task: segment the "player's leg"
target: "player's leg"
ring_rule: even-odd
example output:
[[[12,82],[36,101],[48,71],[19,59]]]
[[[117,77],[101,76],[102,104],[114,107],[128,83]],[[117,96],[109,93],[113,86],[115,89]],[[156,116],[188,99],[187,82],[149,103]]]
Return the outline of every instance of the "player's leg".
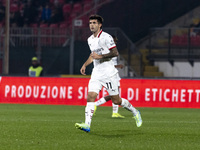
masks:
[[[94,112],[95,103],[94,102],[97,96],[97,93],[93,92],[88,92],[87,100],[87,104],[85,110],[85,124],[86,124],[90,126],[91,124],[92,117]]]
[[[80,129],[87,132],[90,132],[90,129],[92,118],[94,111],[94,102],[97,96],[97,93],[93,92],[88,92],[87,101],[87,103],[85,109],[85,123],[77,123],[75,124],[76,128]]]
[[[103,97],[95,102],[94,115],[96,114],[97,106],[99,106],[105,103],[110,100],[111,100],[111,98],[108,94],[108,96]]]
[[[119,105],[117,105],[113,103],[112,104],[113,111],[112,114],[112,118],[126,118],[124,116],[119,113],[118,114]]]
[[[119,105],[117,105],[113,103],[112,104],[113,110],[112,117],[116,117],[116,118],[120,117],[121,118],[126,118],[123,116],[118,113]],[[118,92],[120,88],[120,82],[121,78],[120,78],[118,73],[116,74],[116,78],[118,81]]]
[[[142,124],[142,119],[140,113],[137,109],[133,107],[131,103],[127,100],[123,98],[120,98],[119,95],[114,95],[112,96],[111,97],[111,98],[114,104],[120,105],[126,109],[132,112],[134,117],[135,118],[137,127],[140,127]]]
[[[98,81],[94,80],[90,80],[89,85],[87,100],[87,103],[85,109],[85,123],[77,123],[75,124],[76,128],[80,129],[87,132],[90,132],[90,129],[92,118],[94,112],[95,102],[94,102],[99,92],[102,87],[102,86]]]
[[[130,111],[135,115],[137,114],[137,111],[132,105],[129,101],[123,98],[119,98],[121,97],[118,95],[112,95],[111,98],[113,103],[117,105],[120,105],[126,109]]]
[[[94,115],[96,114],[97,106],[99,106],[111,100],[111,96],[109,95],[104,97],[103,97],[95,102],[95,107],[93,116]],[[114,118],[125,118],[125,117],[118,113],[119,107],[120,106],[113,103],[112,104],[112,109],[113,107],[112,111],[113,109],[112,116]]]
[[[98,106],[99,106],[105,103],[110,100],[111,100],[111,98],[108,94],[108,96],[103,97],[95,102],[95,105]]]
[[[118,113],[119,107],[120,106],[113,103],[112,104],[113,110],[112,117],[115,118],[125,118],[125,117]],[[119,92],[120,84],[120,79],[118,75],[119,80],[118,81],[118,90]],[[110,98],[111,98],[111,97],[110,96]]]
[[[109,101],[110,99],[111,101],[111,96],[109,95],[104,97],[103,97],[95,102],[94,116],[96,114],[97,106],[99,106]],[[112,111],[113,109],[112,116],[114,118],[125,118],[125,117],[118,113],[119,107],[119,105],[114,105],[116,104],[112,103],[112,109],[113,107]],[[117,75],[118,81],[118,91],[120,87],[120,79],[119,75]]]
[[[120,105],[126,109],[132,112],[134,117],[136,120],[137,127],[140,127],[142,124],[142,120],[140,114],[140,112],[132,106],[132,104],[127,100],[123,98],[123,99],[120,98],[119,93],[117,82],[118,80],[117,74],[116,76],[112,76],[114,77],[108,79],[109,84],[108,83],[105,85],[109,85],[110,86],[106,88],[108,89],[107,90],[109,94],[111,97],[113,103],[117,105]]]

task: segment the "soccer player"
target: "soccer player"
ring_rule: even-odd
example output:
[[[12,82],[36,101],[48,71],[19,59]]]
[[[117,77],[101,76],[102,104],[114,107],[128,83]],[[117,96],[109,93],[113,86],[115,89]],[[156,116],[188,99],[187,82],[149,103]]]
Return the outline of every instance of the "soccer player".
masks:
[[[108,95],[108,96],[103,97],[95,102],[95,106],[94,113],[95,115],[97,108],[97,106],[99,106],[111,100],[111,96]],[[114,118],[125,118],[125,117],[118,113],[119,107],[120,106],[113,103],[112,104],[112,109],[113,107],[112,111],[113,109],[112,116]],[[122,64],[118,64],[118,57],[113,57],[112,60],[114,64],[115,68],[121,68],[122,70],[123,66]],[[113,41],[114,39],[114,41],[116,45],[118,40],[117,37],[114,35],[112,35]],[[118,90],[120,87],[120,80],[121,80],[119,76],[118,77],[119,81],[118,82]]]
[[[85,122],[83,123],[75,123],[75,127],[86,132],[90,132],[90,128],[95,105],[95,100],[99,92],[102,88],[104,86],[108,92],[111,97],[112,102],[115,104],[120,105],[126,109],[132,112],[133,115],[136,121],[137,128],[138,126],[139,128],[142,124],[142,119],[139,111],[133,107],[129,101],[125,99],[121,99],[119,95],[118,86],[118,71],[114,66],[113,62],[111,58],[114,57],[118,56],[118,51],[112,37],[107,33],[102,31],[102,27],[103,19],[101,16],[97,15],[92,15],[89,19],[89,25],[90,29],[93,34],[88,38],[88,44],[90,48],[91,52],[90,56],[88,58],[81,68],[80,71],[82,75],[86,75],[85,72],[87,66],[93,62],[94,66],[93,70],[92,71],[91,78],[89,82],[88,89],[87,103],[85,109]]]

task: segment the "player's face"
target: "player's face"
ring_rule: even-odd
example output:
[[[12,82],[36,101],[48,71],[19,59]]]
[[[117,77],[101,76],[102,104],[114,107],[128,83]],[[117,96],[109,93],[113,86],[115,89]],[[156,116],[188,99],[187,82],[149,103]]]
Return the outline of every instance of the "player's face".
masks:
[[[97,32],[101,30],[99,29],[101,28],[102,24],[98,23],[98,21],[94,19],[95,20],[89,20],[89,26],[92,33],[99,33]]]

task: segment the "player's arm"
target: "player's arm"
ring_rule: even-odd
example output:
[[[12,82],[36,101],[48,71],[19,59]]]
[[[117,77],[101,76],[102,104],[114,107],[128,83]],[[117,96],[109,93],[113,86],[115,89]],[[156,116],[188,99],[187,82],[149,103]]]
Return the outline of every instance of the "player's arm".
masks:
[[[118,51],[116,47],[115,47],[111,49],[110,48],[110,53],[106,54],[104,54],[103,53],[102,58],[108,58],[117,57],[119,55]]]
[[[91,55],[90,55],[87,60],[82,66],[80,70],[80,71],[82,75],[86,75],[85,72],[87,66],[93,62],[93,59]]]
[[[97,59],[110,58],[115,57],[119,55],[118,51],[116,47],[115,47],[111,49],[110,48],[110,53],[105,54],[101,55],[96,54],[98,53],[93,52],[91,55],[93,59]]]

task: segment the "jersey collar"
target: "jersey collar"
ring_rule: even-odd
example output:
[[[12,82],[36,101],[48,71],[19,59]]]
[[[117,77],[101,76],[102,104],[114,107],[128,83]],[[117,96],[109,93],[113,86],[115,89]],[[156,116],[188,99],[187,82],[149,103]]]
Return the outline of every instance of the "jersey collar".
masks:
[[[98,33],[96,37],[93,35],[92,34],[92,38],[99,38],[102,32],[102,28],[99,33]]]
[[[102,29],[101,29],[97,36],[99,38],[102,32]]]

